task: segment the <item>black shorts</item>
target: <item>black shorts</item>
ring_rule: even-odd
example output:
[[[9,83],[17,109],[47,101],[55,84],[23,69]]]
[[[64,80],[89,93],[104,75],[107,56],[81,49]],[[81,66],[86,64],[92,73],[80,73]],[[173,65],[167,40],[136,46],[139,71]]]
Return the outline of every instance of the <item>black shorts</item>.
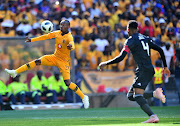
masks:
[[[145,91],[145,89],[150,81],[151,81],[153,77],[155,72],[154,73],[154,69],[143,69],[139,70],[136,70],[135,75],[135,76],[132,86],[133,88],[137,88],[144,89]]]

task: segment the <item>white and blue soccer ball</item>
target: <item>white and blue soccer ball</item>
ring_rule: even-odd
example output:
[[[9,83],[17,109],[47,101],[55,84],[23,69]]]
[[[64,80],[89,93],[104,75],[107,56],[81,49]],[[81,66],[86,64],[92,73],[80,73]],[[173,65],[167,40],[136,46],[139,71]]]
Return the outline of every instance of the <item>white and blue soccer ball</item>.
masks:
[[[41,30],[46,33],[48,33],[52,32],[53,28],[53,23],[51,21],[47,20],[46,20],[42,22],[41,25]]]

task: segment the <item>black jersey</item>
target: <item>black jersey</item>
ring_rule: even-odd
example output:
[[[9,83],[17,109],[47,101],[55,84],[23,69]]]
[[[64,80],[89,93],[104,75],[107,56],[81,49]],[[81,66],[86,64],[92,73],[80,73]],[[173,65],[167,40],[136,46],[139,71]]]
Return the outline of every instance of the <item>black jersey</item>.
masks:
[[[167,67],[166,61],[163,50],[157,45],[153,42],[153,40],[148,37],[145,36],[139,33],[135,33],[127,39],[123,48],[121,52],[118,56],[111,60],[107,61],[106,60],[106,65],[117,63],[123,60],[126,55],[130,50],[132,54],[134,59],[136,62],[139,68],[149,69],[154,70],[151,62],[150,53],[150,49],[153,49],[159,52],[160,55],[163,62],[164,67]]]
[[[139,33],[136,33],[134,34],[127,39],[125,43],[125,46],[129,46],[128,47],[130,50],[133,56],[133,57],[139,68],[145,68],[152,69],[153,67],[151,62],[150,53],[150,49],[152,44],[153,44],[150,38],[143,35]]]

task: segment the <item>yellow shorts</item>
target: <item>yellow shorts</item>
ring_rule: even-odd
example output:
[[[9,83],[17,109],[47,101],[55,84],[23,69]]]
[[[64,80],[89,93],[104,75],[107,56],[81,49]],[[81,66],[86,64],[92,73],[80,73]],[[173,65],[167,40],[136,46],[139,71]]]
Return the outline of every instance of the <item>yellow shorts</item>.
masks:
[[[57,66],[59,69],[62,75],[64,80],[70,79],[70,61],[67,61],[67,62],[57,57],[53,54],[51,55],[45,55],[41,57],[40,56],[41,61],[41,65],[48,66]]]

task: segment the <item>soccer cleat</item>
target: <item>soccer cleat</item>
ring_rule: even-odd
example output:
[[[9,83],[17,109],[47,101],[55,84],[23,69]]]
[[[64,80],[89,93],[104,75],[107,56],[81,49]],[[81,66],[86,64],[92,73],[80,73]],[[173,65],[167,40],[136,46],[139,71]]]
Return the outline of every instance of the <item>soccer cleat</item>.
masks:
[[[158,119],[157,115],[151,115],[149,119],[141,123],[158,123],[159,121],[159,117]]]
[[[162,88],[158,88],[154,91],[153,92],[153,96],[158,99],[160,99],[162,103],[165,103],[166,101],[165,95],[163,95],[162,91],[163,93]]]
[[[15,78],[17,75],[16,70],[11,70],[5,69],[5,73],[6,71],[11,77]]]
[[[89,98],[86,94],[82,100],[83,104],[84,104],[84,108],[87,109],[89,108]]]

